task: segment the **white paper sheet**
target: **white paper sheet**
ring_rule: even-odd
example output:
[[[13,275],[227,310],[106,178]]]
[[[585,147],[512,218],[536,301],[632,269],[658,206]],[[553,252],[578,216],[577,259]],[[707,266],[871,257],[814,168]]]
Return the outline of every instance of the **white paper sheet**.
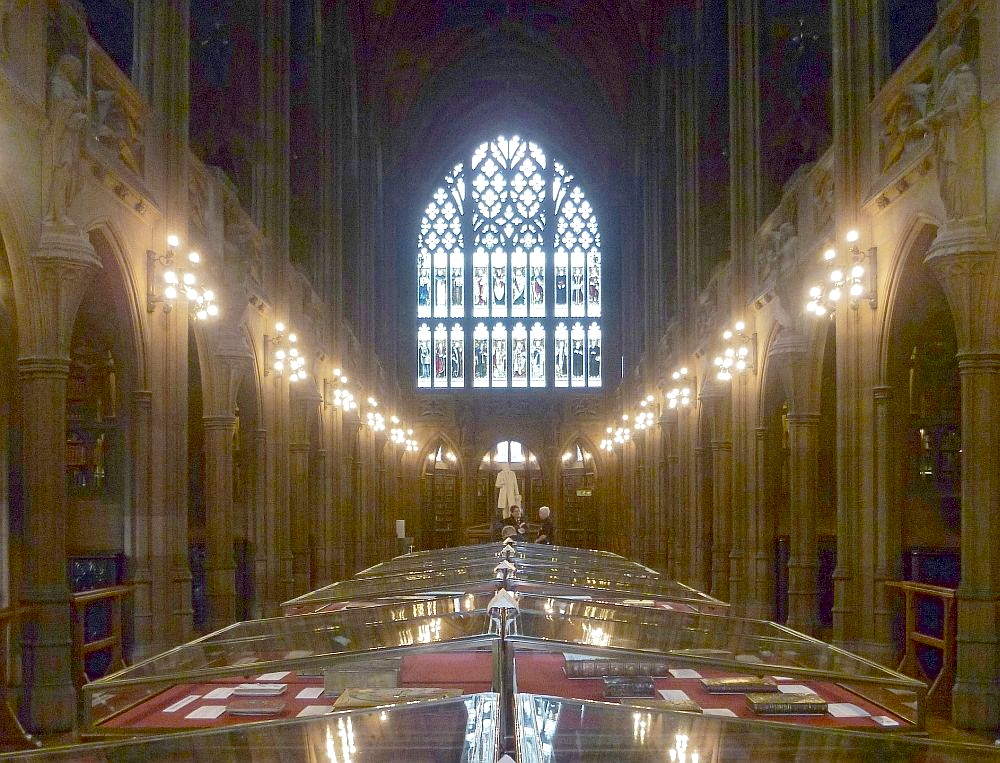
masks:
[[[735,712],[727,708],[703,708],[703,714],[730,717],[737,717]]]
[[[217,688],[204,695],[204,699],[227,699],[232,695],[235,690],[235,687],[230,687],[226,688]]]
[[[816,693],[814,690],[807,686],[799,684],[782,684],[777,687],[779,692],[797,694],[805,694]]]
[[[840,718],[857,717],[869,717],[870,713],[855,704],[849,703],[832,703],[828,705],[828,711],[831,716]]]
[[[260,681],[279,681],[289,675],[290,671],[282,671],[278,672],[266,673],[259,676],[257,680]]]
[[[177,711],[200,698],[200,695],[189,695],[175,702],[163,710],[164,713],[172,713]]]
[[[335,710],[332,706],[320,705],[308,705],[299,712],[296,717],[305,717],[321,715],[331,713]]]
[[[797,680],[791,677],[781,676],[772,676],[772,678],[776,681],[790,681]]]
[[[207,720],[216,719],[222,715],[226,709],[226,705],[205,705],[189,713],[185,718],[188,719],[205,719]]]
[[[657,691],[665,700],[674,701],[685,701],[690,699],[685,691],[673,689],[661,689]]]
[[[296,696],[297,699],[314,699],[320,697],[324,691],[324,687],[308,687],[301,690]]]
[[[900,723],[894,719],[888,716],[872,716],[873,721],[880,726],[887,727],[895,727],[900,725]]]
[[[697,671],[692,669],[670,669],[669,672],[674,678],[687,679],[699,679],[703,676]]]

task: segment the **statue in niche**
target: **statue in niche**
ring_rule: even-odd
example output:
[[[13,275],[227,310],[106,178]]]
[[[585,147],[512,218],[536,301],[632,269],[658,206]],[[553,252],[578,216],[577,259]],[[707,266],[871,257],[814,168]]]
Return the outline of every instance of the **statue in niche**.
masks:
[[[786,263],[794,260],[798,239],[794,223],[790,220],[786,220],[765,235],[758,257],[758,279],[762,283],[768,280],[772,275],[780,270]]]
[[[929,88],[929,84],[917,82],[911,84],[891,102],[883,118],[883,134],[881,140],[882,162],[882,170],[887,171],[924,139],[925,131],[920,122],[921,116],[926,110],[926,101]]]
[[[933,135],[940,195],[949,221],[983,217],[985,203],[984,158],[984,136],[980,116],[981,107],[978,78],[971,64],[964,60],[964,52],[960,44],[950,44],[939,54],[935,79],[937,84],[932,104],[921,123]]]
[[[96,105],[98,126],[95,137],[100,144],[110,149],[124,165],[138,175],[142,173],[141,152],[141,143],[139,139],[137,126],[128,114],[119,94],[113,90],[103,89],[96,92]]]
[[[68,210],[79,189],[81,168],[81,148],[87,116],[85,99],[78,89],[83,70],[81,59],[72,53],[64,53],[57,61],[50,80],[49,97],[50,138],[50,155],[53,160],[45,222],[65,227],[75,227],[73,220],[69,217]]]

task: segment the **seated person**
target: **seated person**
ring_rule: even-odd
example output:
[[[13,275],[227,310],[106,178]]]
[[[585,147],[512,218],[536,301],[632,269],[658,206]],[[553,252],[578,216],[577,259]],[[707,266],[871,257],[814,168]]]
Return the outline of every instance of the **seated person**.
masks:
[[[535,540],[536,543],[543,544],[553,544],[554,528],[549,507],[545,506],[541,506],[538,511],[539,515],[540,527],[539,533]]]
[[[510,525],[515,528],[516,533],[513,537],[515,541],[522,542],[526,542],[527,526],[523,518],[522,511],[519,506],[515,505],[511,507],[511,515],[509,521]]]

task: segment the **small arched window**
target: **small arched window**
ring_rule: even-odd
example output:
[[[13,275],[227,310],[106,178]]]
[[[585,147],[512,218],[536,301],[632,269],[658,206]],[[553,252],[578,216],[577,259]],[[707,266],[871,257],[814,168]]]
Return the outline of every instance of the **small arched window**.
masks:
[[[562,163],[550,160],[538,145],[518,137],[500,137],[479,146],[468,161],[454,165],[423,211],[417,245],[417,385],[421,388],[487,388],[600,387],[603,378],[601,237],[596,215],[582,188]]]

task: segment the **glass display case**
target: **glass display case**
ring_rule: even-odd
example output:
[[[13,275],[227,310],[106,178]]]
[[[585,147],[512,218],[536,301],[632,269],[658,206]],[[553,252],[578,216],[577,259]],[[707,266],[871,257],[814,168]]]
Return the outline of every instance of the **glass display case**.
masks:
[[[299,597],[314,606],[362,602],[366,605],[238,623],[85,686],[81,725],[87,739],[132,735],[220,733],[220,745],[263,744],[271,730],[295,749],[340,723],[357,723],[359,760],[400,749],[368,723],[374,706],[382,719],[426,711],[427,735],[441,738],[441,748],[417,744],[406,760],[495,760],[504,752],[517,753],[522,760],[606,759],[619,745],[631,758],[664,760],[680,734],[718,760],[794,755],[809,749],[863,751],[923,729],[926,685],[865,659],[772,622],[735,617],[727,609],[704,606],[711,598],[661,576],[625,581],[600,567],[588,575],[525,564],[515,548],[501,553],[498,544],[476,548],[487,560],[464,559],[451,569],[363,575]],[[693,602],[631,598],[638,590],[688,594]],[[463,744],[451,735],[463,723],[469,723]],[[509,557],[514,569],[493,570]],[[436,708],[450,708],[439,722]]]
[[[640,608],[594,602],[569,601],[555,597],[521,595],[518,600],[519,612],[506,626],[505,643],[512,654],[514,683],[519,691],[578,699],[622,702],[641,699],[662,705],[674,700],[692,712],[778,720],[789,723],[902,731],[922,729],[926,685],[868,660],[775,623],[700,612]],[[810,713],[801,712],[791,702],[805,703],[799,695],[811,697]]]
[[[728,604],[669,578],[640,575],[621,569],[615,561],[609,566],[576,567],[570,562],[538,563],[517,558],[519,543],[508,558],[517,566],[517,571],[507,579],[515,590],[531,593],[546,593],[605,601],[616,601],[648,606],[676,606],[698,610],[725,611]],[[496,552],[489,546],[480,547],[487,561],[463,562],[439,568],[375,575],[371,574],[335,583],[286,602],[282,605],[286,614],[336,610],[350,602],[359,603],[387,597],[430,595],[445,592],[481,591],[494,585],[496,564],[501,560],[500,544],[495,544]]]
[[[238,623],[86,685],[83,689],[81,727],[87,735],[165,731],[226,725],[268,718],[289,718],[345,706],[351,705],[341,697],[347,689],[379,690],[381,703],[406,701],[433,688],[454,695],[492,690],[498,630],[486,608],[490,598],[472,595],[358,609],[331,614],[284,617]]]
[[[122,739],[114,741],[45,749],[20,755],[19,759],[44,759],[48,761],[98,763],[126,761],[178,761],[203,760],[215,763],[254,763],[258,761],[324,761],[346,763],[401,761],[416,763],[444,761],[494,762],[499,756],[499,701],[496,694],[480,693],[454,698],[396,705],[389,707],[338,712],[334,715],[312,716],[288,720],[252,723],[176,734]]]
[[[992,761],[1000,760],[1000,752],[987,746],[935,741],[920,737],[835,729],[816,726],[796,726],[771,722],[638,707],[628,707],[521,693],[515,699],[516,758],[523,763],[542,763],[620,760],[647,762],[707,763],[711,761],[756,761],[830,763],[883,760],[929,763]]]

